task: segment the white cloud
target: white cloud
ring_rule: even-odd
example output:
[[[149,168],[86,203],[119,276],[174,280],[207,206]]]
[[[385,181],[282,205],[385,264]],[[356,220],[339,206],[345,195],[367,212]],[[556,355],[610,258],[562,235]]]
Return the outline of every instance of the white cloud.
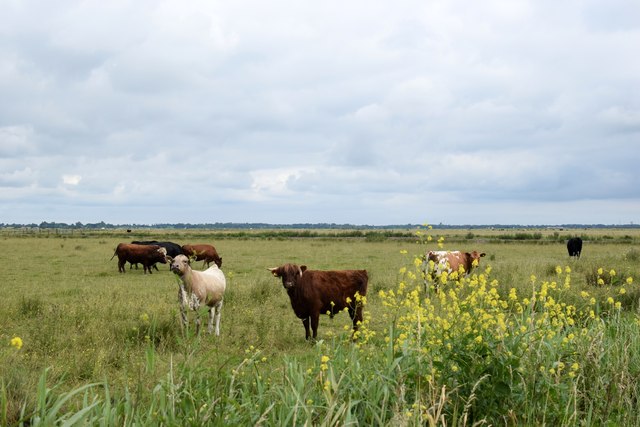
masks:
[[[76,186],[79,184],[82,179],[83,178],[79,175],[63,175],[62,178],[63,182],[65,185]]]

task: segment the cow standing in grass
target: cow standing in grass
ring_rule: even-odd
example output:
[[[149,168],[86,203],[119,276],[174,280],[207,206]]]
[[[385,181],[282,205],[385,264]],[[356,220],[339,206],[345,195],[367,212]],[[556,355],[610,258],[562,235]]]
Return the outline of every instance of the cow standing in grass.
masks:
[[[426,264],[425,275],[430,275],[432,279],[436,279],[444,272],[449,274],[455,272],[461,273],[466,276],[470,274],[473,268],[479,266],[480,258],[486,256],[485,252],[479,253],[476,251],[469,252],[453,251],[429,251],[426,255]],[[438,285],[437,280],[434,280],[435,291],[438,292]],[[428,285],[425,276],[425,287]]]
[[[436,274],[440,274],[445,271],[448,273],[457,272],[462,272],[466,275],[469,275],[472,269],[478,266],[481,258],[487,255],[484,253],[479,253],[476,251],[469,252],[453,251],[429,251],[426,255],[427,262],[433,261],[434,265],[432,271]]]
[[[328,314],[332,317],[337,312],[347,309],[353,323],[353,333],[357,331],[358,325],[362,320],[362,298],[366,295],[368,283],[368,275],[366,270],[321,271],[315,270],[308,270],[305,265],[285,264],[279,267],[269,269],[274,276],[282,279],[282,283],[288,294],[295,315],[302,320],[305,330],[305,337],[308,341],[311,336],[316,340],[320,314]]]
[[[581,253],[582,249],[582,245],[583,243],[581,238],[577,237],[573,237],[568,240],[567,245],[567,249],[570,257],[574,257],[579,260]]]
[[[186,255],[179,255],[174,258],[169,257],[171,271],[180,277],[181,282],[179,288],[178,294],[183,325],[187,327],[187,307],[196,312],[196,335],[199,332],[201,321],[197,311],[201,305],[205,305],[209,308],[208,333],[212,333],[215,320],[215,334],[219,336],[220,330],[220,319],[223,302],[224,293],[226,288],[226,280],[223,272],[215,265],[203,271],[198,271],[191,269],[190,260]]]
[[[157,263],[161,263],[166,264],[166,249],[156,245],[143,245],[120,243],[115,250],[111,259],[117,255],[118,257],[118,266],[119,272],[123,273],[127,270],[124,267],[127,262],[134,264],[141,263],[143,266],[145,275],[147,271],[152,274],[151,268]]]

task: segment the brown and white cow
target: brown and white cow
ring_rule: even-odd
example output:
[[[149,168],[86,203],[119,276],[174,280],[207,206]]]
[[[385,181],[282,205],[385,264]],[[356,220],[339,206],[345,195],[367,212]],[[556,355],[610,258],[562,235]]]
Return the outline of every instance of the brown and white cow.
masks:
[[[117,255],[118,257],[118,266],[119,272],[124,273],[126,270],[124,266],[126,262],[133,264],[142,263],[143,265],[145,275],[147,271],[151,274],[152,273],[151,269],[157,262],[166,264],[166,249],[157,245],[140,245],[136,244],[120,243],[115,250],[111,259]]]
[[[306,265],[285,264],[279,267],[269,269],[274,276],[282,279],[282,283],[288,294],[295,315],[302,320],[305,330],[305,336],[307,340],[311,337],[310,327],[312,331],[312,337],[316,340],[320,314],[328,314],[332,317],[336,313],[347,308],[353,323],[353,333],[357,331],[359,322],[362,322],[362,304],[359,296],[365,297],[367,291],[368,283],[368,275],[366,270],[352,270],[330,271],[308,270]]]
[[[212,333],[215,320],[215,332],[218,336],[220,332],[220,319],[223,302],[224,293],[226,288],[226,280],[223,272],[215,265],[203,271],[198,271],[191,269],[190,260],[186,255],[178,255],[174,258],[168,257],[171,271],[180,277],[181,281],[178,293],[181,314],[183,325],[187,327],[187,307],[196,312],[196,334],[198,334],[201,322],[197,312],[200,305],[206,305],[209,309],[208,333]]]
[[[457,272],[462,272],[463,274],[468,276],[471,272],[473,268],[479,266],[480,258],[486,256],[485,252],[479,253],[475,250],[471,252],[453,251],[429,251],[426,255],[426,259],[427,263],[433,262],[433,267],[430,269],[428,265],[428,272],[438,275],[445,271],[448,273]]]
[[[203,267],[205,264],[208,268],[213,261],[220,269],[222,264],[222,258],[218,254],[216,250],[212,245],[206,244],[187,244],[182,246],[182,250],[183,254],[198,261],[203,260]]]

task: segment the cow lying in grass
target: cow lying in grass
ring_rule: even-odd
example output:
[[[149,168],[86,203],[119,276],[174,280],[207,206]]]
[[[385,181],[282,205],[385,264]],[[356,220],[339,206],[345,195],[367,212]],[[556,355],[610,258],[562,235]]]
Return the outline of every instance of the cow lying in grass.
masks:
[[[286,264],[279,267],[269,269],[274,276],[281,278],[283,285],[289,296],[292,307],[296,316],[302,320],[305,330],[305,336],[307,340],[311,337],[310,326],[313,333],[312,337],[316,340],[320,314],[328,314],[332,317],[336,313],[347,308],[353,323],[353,333],[357,331],[359,322],[362,322],[362,303],[360,299],[366,295],[368,283],[368,275],[366,270],[320,271],[307,269],[305,265]]]
[[[167,257],[171,264],[170,267],[173,272],[180,277],[181,282],[178,293],[183,326],[187,327],[187,306],[196,312],[196,334],[198,334],[201,322],[197,312],[198,308],[203,304],[209,306],[208,333],[212,333],[215,317],[215,333],[219,336],[221,310],[223,303],[223,298],[226,287],[226,280],[224,274],[215,264],[206,270],[202,271],[196,271],[191,268],[190,261],[188,257],[184,255],[179,255],[174,258]]]

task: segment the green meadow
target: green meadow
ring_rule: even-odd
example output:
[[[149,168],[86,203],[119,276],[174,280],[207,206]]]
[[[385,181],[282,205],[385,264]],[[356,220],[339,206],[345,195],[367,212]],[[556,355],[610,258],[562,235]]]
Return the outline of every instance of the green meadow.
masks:
[[[558,425],[639,425],[640,361],[640,229],[431,230],[424,228],[387,231],[304,230],[217,231],[209,230],[59,231],[1,230],[0,237],[4,249],[0,312],[0,425]],[[222,258],[227,284],[219,337],[180,328],[177,294],[178,281],[165,264],[149,275],[134,269],[118,274],[117,258],[111,259],[117,244],[139,239],[214,244]],[[303,324],[294,315],[282,283],[266,270],[287,262],[307,265],[311,269],[367,269],[370,277],[362,330],[352,342],[348,314],[321,317],[317,342],[305,342]],[[446,250],[477,250],[487,254],[470,277],[451,275],[435,294],[433,281],[423,279],[418,256],[440,245]],[[568,258],[565,241],[576,234],[584,239],[583,256],[578,260]]]

